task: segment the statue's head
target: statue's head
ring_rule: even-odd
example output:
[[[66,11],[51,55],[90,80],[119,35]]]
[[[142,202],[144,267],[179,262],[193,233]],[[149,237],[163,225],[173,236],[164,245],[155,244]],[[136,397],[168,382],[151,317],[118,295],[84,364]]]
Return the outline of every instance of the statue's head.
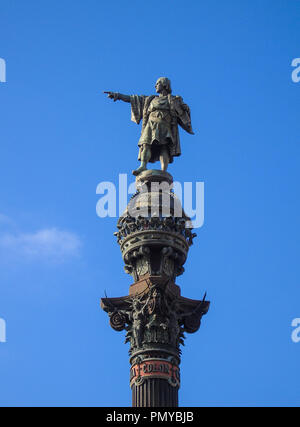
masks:
[[[169,79],[165,77],[160,77],[157,81],[155,86],[156,90],[157,93],[161,93],[164,88],[166,90],[168,94],[171,94],[172,90],[171,87],[171,83]]]

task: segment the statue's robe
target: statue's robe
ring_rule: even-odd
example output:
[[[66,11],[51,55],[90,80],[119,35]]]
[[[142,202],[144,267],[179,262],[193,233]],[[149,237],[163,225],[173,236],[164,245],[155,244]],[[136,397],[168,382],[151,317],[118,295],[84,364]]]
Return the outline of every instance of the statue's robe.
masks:
[[[138,124],[143,120],[141,137],[138,144],[140,148],[139,153],[138,160],[141,160],[141,153],[145,144],[149,145],[151,149],[151,155],[150,162],[156,162],[159,158],[162,146],[166,145],[168,149],[171,163],[173,162],[173,157],[181,155],[180,139],[178,129],[178,124],[189,133],[193,134],[191,123],[190,111],[189,107],[185,104],[180,96],[175,96],[169,95],[163,98],[156,96],[143,96],[133,95],[130,97],[131,105],[131,120]]]

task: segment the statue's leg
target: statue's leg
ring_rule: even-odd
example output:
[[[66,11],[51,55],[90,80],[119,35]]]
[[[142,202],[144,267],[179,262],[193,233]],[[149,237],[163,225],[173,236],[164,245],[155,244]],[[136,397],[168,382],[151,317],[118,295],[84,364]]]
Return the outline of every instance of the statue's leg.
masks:
[[[167,171],[167,170],[169,163],[170,159],[169,156],[169,152],[167,148],[168,147],[163,146],[161,150],[160,156],[161,168],[162,171]]]
[[[142,148],[141,157],[141,165],[138,169],[133,171],[133,175],[138,175],[143,171],[147,169],[147,165],[150,160],[151,156],[151,149],[149,145],[147,144],[143,144]]]

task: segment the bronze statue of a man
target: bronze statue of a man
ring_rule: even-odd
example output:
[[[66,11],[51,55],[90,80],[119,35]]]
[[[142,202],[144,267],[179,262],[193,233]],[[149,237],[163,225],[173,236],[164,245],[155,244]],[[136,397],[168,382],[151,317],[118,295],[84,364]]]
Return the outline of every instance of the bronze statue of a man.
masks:
[[[131,96],[113,92],[106,92],[109,98],[115,101],[120,100],[131,103],[131,119],[138,124],[143,120],[142,131],[139,143],[139,153],[138,160],[141,161],[141,166],[132,173],[136,176],[146,169],[148,162],[153,163],[160,159],[162,171],[166,171],[169,164],[173,162],[173,157],[181,155],[181,149],[178,128],[178,124],[190,134],[194,134],[192,130],[190,111],[189,107],[185,104],[180,96],[172,96],[171,83],[169,79],[165,77],[160,77],[155,84],[156,92],[160,95],[145,96],[131,95]]]

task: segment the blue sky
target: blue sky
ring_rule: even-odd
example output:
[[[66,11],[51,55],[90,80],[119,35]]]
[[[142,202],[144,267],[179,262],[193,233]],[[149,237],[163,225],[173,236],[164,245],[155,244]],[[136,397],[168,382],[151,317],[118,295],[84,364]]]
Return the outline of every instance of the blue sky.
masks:
[[[124,337],[109,328],[107,316],[99,309],[99,301],[106,291],[109,296],[126,295],[132,279],[123,272],[120,250],[114,237],[116,218],[99,219],[96,215],[96,187],[102,181],[118,182],[118,173],[130,173],[137,165],[137,143],[141,129],[130,121],[130,105],[108,101],[101,92],[109,90],[130,94],[153,94],[156,79],[164,74],[172,80],[173,94],[180,94],[191,107],[195,137],[181,132],[183,155],[169,169],[177,181],[205,181],[205,221],[191,250],[185,273],[177,281],[186,297],[201,298],[206,290],[212,305],[199,333],[187,337],[182,360],[181,406],[300,406],[299,362],[300,345],[291,341],[292,319],[300,317],[299,258],[299,223],[300,85],[291,81],[292,59],[300,57],[300,3],[295,0],[277,0],[141,1],[55,0],[0,0],[0,56],[7,62],[7,82],[0,85],[0,315],[7,323],[7,342],[0,345],[0,406],[130,406],[128,349],[123,343]]]

